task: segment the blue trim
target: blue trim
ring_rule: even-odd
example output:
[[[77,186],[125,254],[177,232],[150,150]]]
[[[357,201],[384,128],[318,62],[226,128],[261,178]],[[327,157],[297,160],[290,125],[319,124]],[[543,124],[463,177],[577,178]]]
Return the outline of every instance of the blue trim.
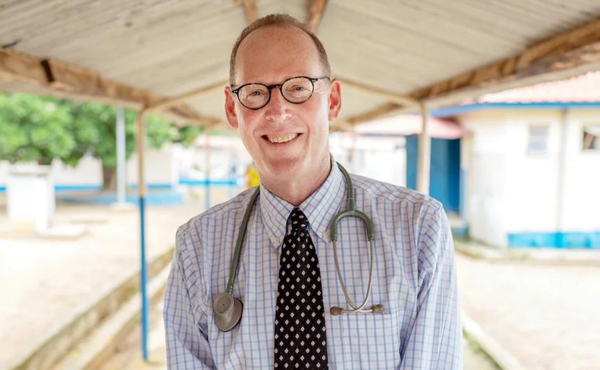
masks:
[[[147,184],[146,187],[148,189],[170,190],[174,188],[175,187],[171,184],[167,183],[155,183],[151,184]],[[138,187],[137,184],[129,184],[128,183],[127,188],[133,190],[137,190]]]
[[[90,194],[57,194],[57,199],[59,202],[73,204],[92,204],[109,205],[117,202],[117,198],[116,194],[106,193],[108,194],[100,194],[92,193]],[[153,206],[162,205],[179,205],[184,203],[184,198],[182,194],[172,191],[161,191],[159,192],[153,192],[146,195],[145,204]],[[137,204],[139,203],[137,194],[126,195],[126,203]]]
[[[148,343],[149,321],[149,305],[147,291],[148,272],[146,259],[145,236],[145,197],[141,196],[139,199],[140,229],[141,254],[140,257],[141,270],[140,283],[140,287],[142,303],[142,313],[141,317],[142,335],[142,347],[143,357],[146,362],[149,358],[148,351]]]
[[[221,186],[225,185],[230,186],[238,186],[238,180],[236,179],[228,179],[226,180],[212,180],[208,181],[208,184],[212,186]],[[180,185],[201,186],[207,186],[207,181],[205,180],[187,179],[180,179],[179,182]]]
[[[102,190],[102,185],[94,185],[90,184],[88,185],[82,184],[84,185],[55,185],[55,192],[81,191],[98,191]]]
[[[561,109],[577,108],[588,109],[600,108],[600,102],[545,102],[541,103],[479,103],[456,106],[445,107],[431,110],[429,115],[436,117],[443,117],[454,116],[470,112],[491,109]]]
[[[88,191],[102,191],[102,185],[90,184],[82,184],[80,185],[55,185],[55,192],[65,192]],[[228,180],[209,180],[208,185],[213,186],[230,186],[237,187],[239,183],[239,179],[232,179]],[[180,179],[178,185],[197,186],[207,186],[206,180]],[[167,190],[173,190],[174,186],[167,183],[154,183],[146,185],[148,189]],[[131,184],[126,187],[132,190],[137,190],[137,184]],[[0,193],[6,192],[6,185],[0,185]]]
[[[549,232],[527,233],[516,233],[508,234],[508,243],[509,247],[526,247],[535,248],[546,247],[564,249],[600,249],[600,231],[594,232]]]

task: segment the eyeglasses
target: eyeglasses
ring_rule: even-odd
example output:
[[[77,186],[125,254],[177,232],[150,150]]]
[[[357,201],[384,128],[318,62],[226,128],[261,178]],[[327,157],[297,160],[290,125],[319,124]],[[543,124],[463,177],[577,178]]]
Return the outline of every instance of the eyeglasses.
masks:
[[[285,80],[282,84],[268,85],[257,83],[251,83],[245,84],[231,91],[233,94],[237,95],[238,99],[243,106],[252,110],[257,110],[262,108],[268,104],[271,98],[271,89],[279,88],[284,99],[289,102],[295,104],[300,104],[310,99],[314,91],[314,84],[321,79],[331,80],[329,77],[312,78],[304,76],[297,76]]]

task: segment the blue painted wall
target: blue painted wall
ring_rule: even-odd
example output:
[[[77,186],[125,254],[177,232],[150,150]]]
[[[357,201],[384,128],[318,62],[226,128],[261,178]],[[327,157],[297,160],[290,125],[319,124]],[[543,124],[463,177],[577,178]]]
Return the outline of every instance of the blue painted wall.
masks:
[[[448,213],[458,213],[460,209],[460,139],[453,140],[439,139],[433,138],[431,144],[431,168],[430,195],[441,202]],[[406,147],[407,153],[407,188],[416,189],[417,179],[418,141],[418,136],[414,135],[407,137]]]

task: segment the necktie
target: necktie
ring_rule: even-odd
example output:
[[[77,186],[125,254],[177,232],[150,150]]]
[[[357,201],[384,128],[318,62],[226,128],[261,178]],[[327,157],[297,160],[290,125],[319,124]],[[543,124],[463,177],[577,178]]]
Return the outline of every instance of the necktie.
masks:
[[[308,232],[309,223],[305,216],[300,209],[294,208],[290,215],[292,228],[291,233],[284,238],[280,260],[278,293],[276,307],[275,330],[274,336],[275,340],[274,352],[276,369],[327,369],[326,329],[325,325],[321,278],[316,250]]]

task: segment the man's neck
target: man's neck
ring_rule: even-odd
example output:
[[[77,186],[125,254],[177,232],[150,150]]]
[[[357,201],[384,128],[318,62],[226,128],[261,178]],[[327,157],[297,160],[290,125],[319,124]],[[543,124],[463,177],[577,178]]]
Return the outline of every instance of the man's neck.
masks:
[[[261,178],[261,182],[271,193],[293,205],[298,206],[308,198],[325,182],[329,175],[332,167],[330,156],[326,161],[319,165],[320,170],[313,176],[301,176],[299,179],[298,176],[283,176],[276,178]]]

